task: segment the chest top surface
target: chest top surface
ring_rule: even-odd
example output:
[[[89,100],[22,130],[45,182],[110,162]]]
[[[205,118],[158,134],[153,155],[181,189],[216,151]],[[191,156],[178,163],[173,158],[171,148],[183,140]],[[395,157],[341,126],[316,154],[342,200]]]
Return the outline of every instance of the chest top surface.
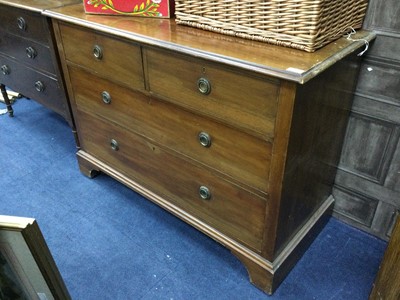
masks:
[[[335,63],[364,45],[364,40],[369,42],[376,36],[370,32],[362,30],[353,35],[351,40],[344,37],[313,53],[309,53],[297,50],[215,33],[176,24],[174,19],[164,19],[116,16],[92,15],[85,13],[82,3],[46,10],[44,14],[57,19],[85,27],[94,29],[117,36],[125,38],[147,45],[160,47],[222,63],[246,69],[255,72],[300,83],[304,83]]]
[[[15,0],[11,1],[5,0],[0,0],[0,4],[4,4],[5,5],[19,8],[32,11],[40,12],[46,9],[57,7],[78,3],[82,1],[78,0],[59,0],[55,1],[43,0]]]

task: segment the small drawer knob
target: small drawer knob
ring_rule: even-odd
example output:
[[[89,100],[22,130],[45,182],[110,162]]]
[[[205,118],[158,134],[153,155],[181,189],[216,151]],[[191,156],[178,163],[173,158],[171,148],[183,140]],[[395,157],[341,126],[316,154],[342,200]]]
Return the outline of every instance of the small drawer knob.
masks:
[[[114,139],[111,139],[110,141],[110,145],[112,150],[117,151],[119,150],[119,146],[118,142]]]
[[[200,78],[199,80],[198,78],[197,84],[199,92],[205,95],[208,95],[211,91],[211,83],[205,78]]]
[[[30,47],[27,47],[26,50],[26,54],[28,58],[33,59],[37,56],[37,52],[34,48]]]
[[[102,48],[98,45],[94,45],[93,50],[93,54],[96,59],[101,60],[103,57],[103,52]]]
[[[200,144],[204,147],[208,147],[207,148],[211,146],[211,138],[209,134],[205,132],[200,132],[198,135],[198,140]]]
[[[45,89],[45,85],[42,83],[44,82],[38,81],[36,82],[35,83],[35,89],[39,92],[43,92]]]
[[[205,186],[200,186],[199,190],[199,194],[200,196],[203,200],[207,200],[211,199],[211,193],[209,189]]]
[[[24,18],[22,17],[18,17],[17,20],[17,25],[20,30],[25,31],[26,31],[27,27],[27,24]]]
[[[11,72],[10,68],[6,65],[2,65],[1,67],[1,71],[3,75],[9,75]]]
[[[37,55],[37,53],[35,49],[31,47],[29,47],[25,49],[26,55],[27,56],[32,59],[34,59]]]
[[[102,100],[105,104],[110,104],[111,102],[111,96],[107,91],[103,91],[101,94]]]

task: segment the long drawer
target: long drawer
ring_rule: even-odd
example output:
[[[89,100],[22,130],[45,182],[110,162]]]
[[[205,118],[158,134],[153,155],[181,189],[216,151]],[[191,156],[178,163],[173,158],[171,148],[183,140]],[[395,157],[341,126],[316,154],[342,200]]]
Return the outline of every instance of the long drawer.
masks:
[[[191,163],[166,150],[150,140],[129,132],[120,127],[78,110],[77,116],[81,146],[83,150],[120,172],[198,218],[206,222],[218,230],[249,246],[259,252],[261,248],[265,218],[267,200],[240,188],[236,185],[221,179],[212,172],[196,164]]]
[[[270,143],[213,121],[178,108],[174,105],[148,97],[141,93],[135,92],[106,80],[95,77],[78,68],[69,67],[69,71],[73,88],[75,102],[78,108],[92,114],[96,114],[129,130],[133,131],[177,152],[200,162],[245,184],[256,188],[264,192],[268,192],[268,182],[272,147]]]
[[[220,65],[174,53],[173,56],[170,52],[151,49],[146,49],[145,54],[149,88],[152,93],[176,104],[201,114],[206,115],[226,123],[232,126],[241,128],[268,140],[273,138],[279,91],[280,86],[278,80],[265,77],[261,78],[239,73]]]
[[[18,63],[14,60],[5,57],[0,55],[0,82],[8,86],[10,86],[15,90],[22,94],[34,99],[64,116],[66,112],[65,107],[63,91],[60,88],[58,80],[43,73],[39,72],[34,69]]]
[[[66,60],[74,64],[84,67],[101,76],[106,76],[117,82],[121,83],[135,89],[144,90],[144,80],[142,62],[141,50],[139,46],[131,43],[124,42],[115,38],[85,29],[79,29],[75,27],[66,25],[60,25],[61,35],[63,41]]]
[[[28,64],[31,66],[50,73],[55,74],[56,73],[51,52],[48,46],[14,35],[0,29],[0,52],[17,60],[22,63]]]
[[[48,24],[46,18],[43,18],[41,14],[29,11],[24,9],[20,9],[13,7],[9,7],[0,4],[0,9],[1,25],[3,30],[28,39],[34,40],[41,43],[48,45],[48,38],[50,35]]]

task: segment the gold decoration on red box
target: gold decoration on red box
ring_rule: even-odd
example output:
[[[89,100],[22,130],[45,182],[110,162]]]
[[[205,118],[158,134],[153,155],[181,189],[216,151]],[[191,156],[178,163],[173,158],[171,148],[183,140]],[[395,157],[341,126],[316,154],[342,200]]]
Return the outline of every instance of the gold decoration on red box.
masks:
[[[170,18],[170,0],[84,0],[85,10],[86,13],[98,14],[117,15],[138,16],[145,17],[149,17]]]

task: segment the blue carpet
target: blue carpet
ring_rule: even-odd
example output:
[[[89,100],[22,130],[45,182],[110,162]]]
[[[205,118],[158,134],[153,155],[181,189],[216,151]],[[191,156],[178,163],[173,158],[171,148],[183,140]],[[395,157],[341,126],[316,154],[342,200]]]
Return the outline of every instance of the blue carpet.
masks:
[[[90,180],[80,173],[77,165],[73,135],[67,124],[57,115],[31,100],[18,100],[14,105],[15,117],[0,116],[0,191],[0,214],[12,215],[36,218],[49,247],[73,299],[143,299],[291,299],[367,299],[385,249],[386,243],[332,218],[300,261],[277,290],[273,296],[267,296],[249,283],[246,269],[229,251],[207,237],[104,174]]]

